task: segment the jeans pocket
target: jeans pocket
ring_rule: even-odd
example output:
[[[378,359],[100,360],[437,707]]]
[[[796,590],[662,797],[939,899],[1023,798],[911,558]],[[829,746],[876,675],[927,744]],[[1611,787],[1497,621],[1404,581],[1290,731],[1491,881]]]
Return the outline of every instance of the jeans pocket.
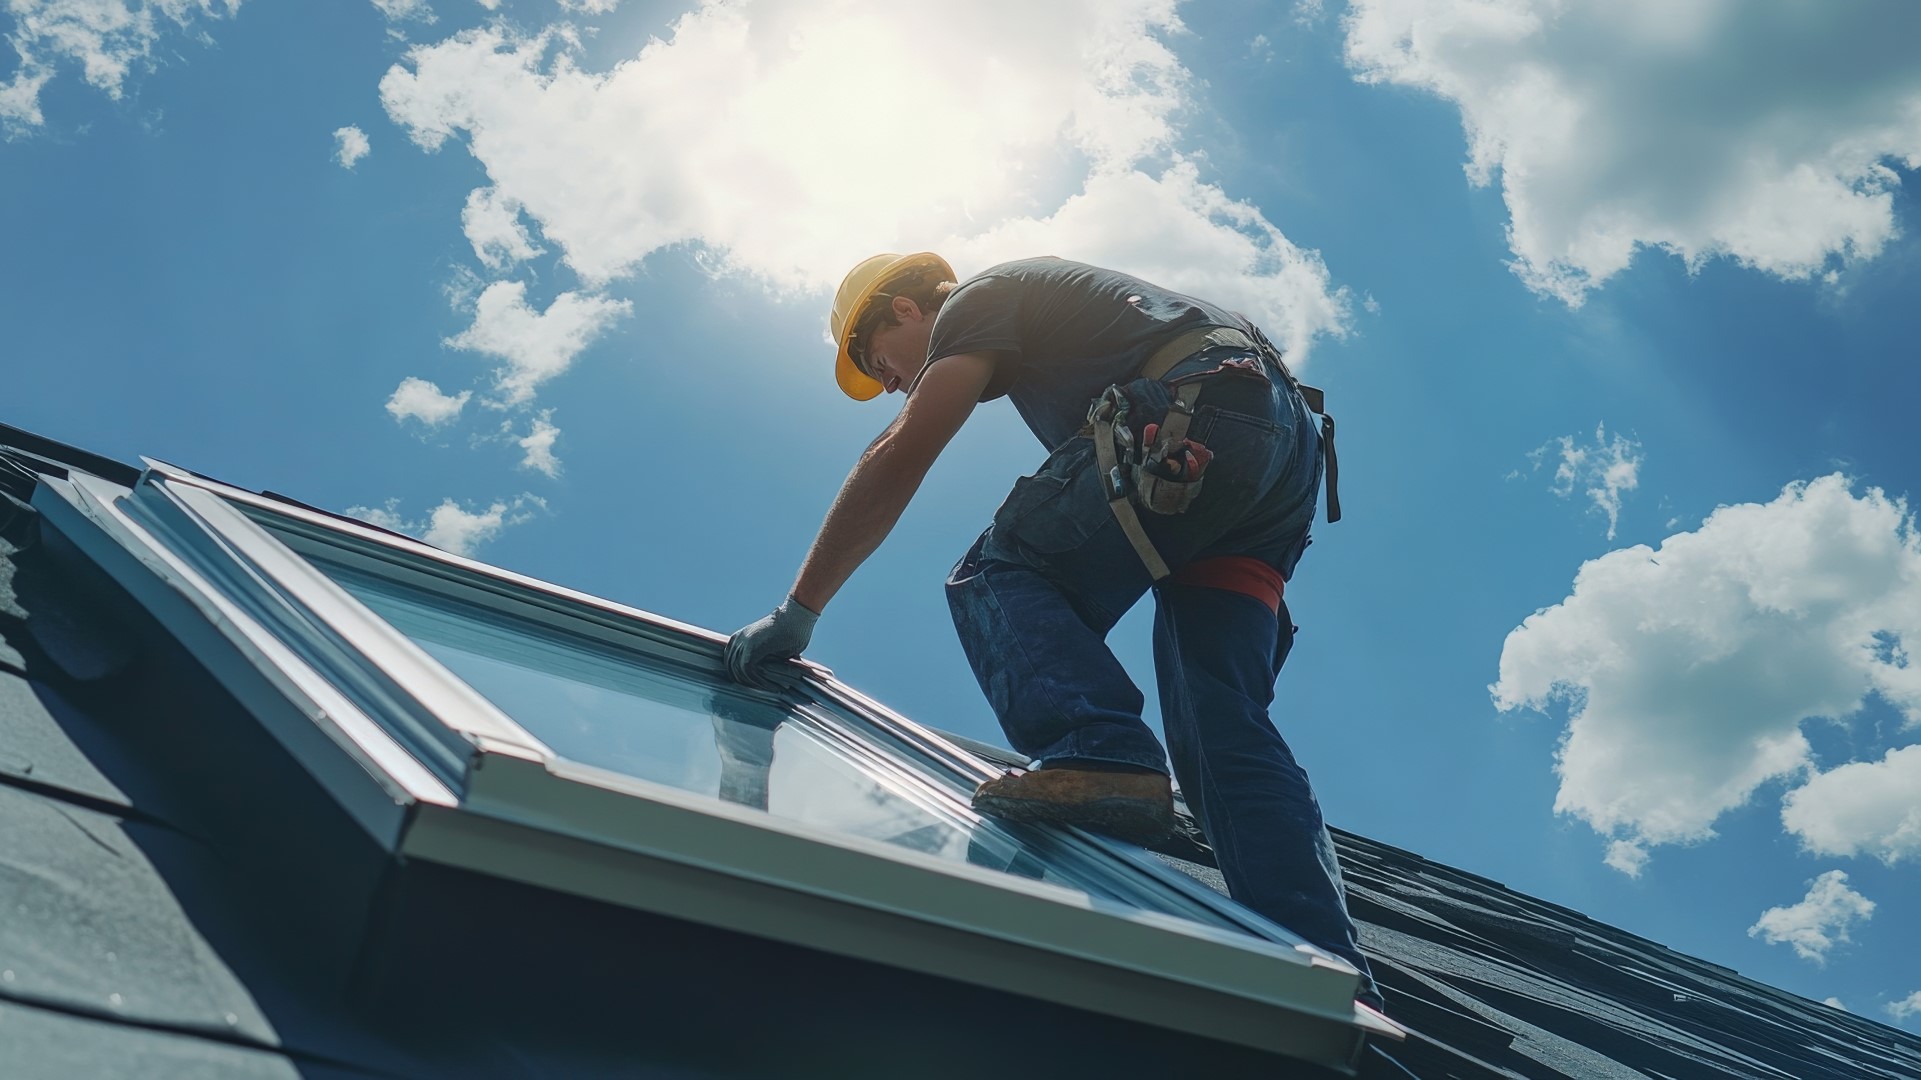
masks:
[[[1022,548],[1044,555],[1070,550],[1081,545],[1111,517],[1102,488],[1091,438],[1077,437],[1052,454],[1036,473],[1019,479],[995,515],[990,533],[989,548]]]
[[[1196,495],[1194,512],[1232,520],[1251,509],[1264,496],[1275,481],[1275,470],[1282,452],[1283,429],[1266,417],[1205,406],[1198,411],[1191,437],[1213,453],[1204,478],[1207,490]]]

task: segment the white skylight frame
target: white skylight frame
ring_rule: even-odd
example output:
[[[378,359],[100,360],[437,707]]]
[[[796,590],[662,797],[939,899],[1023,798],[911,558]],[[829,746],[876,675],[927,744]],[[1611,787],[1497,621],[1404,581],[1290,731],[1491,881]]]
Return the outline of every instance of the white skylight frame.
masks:
[[[458,797],[443,775],[394,736],[336,684],[336,680],[311,658],[298,655],[253,612],[212,581],[212,574],[245,572],[237,562],[202,559],[160,538],[177,523],[135,509],[124,486],[76,471],[66,481],[42,476],[32,505],[137,599],[233,693],[370,835],[390,849],[397,845],[412,808],[429,805],[458,806]]]
[[[134,491],[80,473],[57,491],[62,526],[89,522],[86,547],[204,660],[377,839],[396,851],[675,916],[1018,992],[1348,1068],[1367,1029],[1397,1035],[1351,1002],[1359,977],[1351,968],[1127,845],[1064,833],[1060,842],[1138,889],[1149,886],[1249,930],[1253,937],[1176,917],[1117,906],[1062,886],[953,862],[562,759],[235,505],[379,551],[383,572],[395,572],[393,558],[514,591],[513,615],[527,619],[526,595],[538,595],[576,631],[581,617],[595,617],[623,642],[717,667],[718,634],[442,552],[429,546],[153,463]],[[974,756],[841,684],[824,668],[802,662],[795,669],[823,712],[842,711],[935,762],[985,778],[994,771]],[[868,735],[860,745],[930,785],[926,765]],[[280,620],[234,597],[249,592],[275,593],[309,620]],[[379,674],[345,672],[337,652],[356,654]],[[352,765],[374,781],[354,783]],[[333,746],[315,745],[316,728]]]

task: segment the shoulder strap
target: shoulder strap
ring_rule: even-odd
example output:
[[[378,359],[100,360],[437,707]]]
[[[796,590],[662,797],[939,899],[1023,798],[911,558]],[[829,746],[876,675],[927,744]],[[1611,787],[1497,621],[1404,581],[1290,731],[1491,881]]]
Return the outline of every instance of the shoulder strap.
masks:
[[[1325,393],[1319,388],[1295,382],[1309,408],[1321,416],[1321,438],[1325,460],[1325,484],[1327,507],[1327,521],[1331,523],[1338,522],[1342,517],[1338,491],[1338,462],[1335,449],[1335,421],[1325,410]]]

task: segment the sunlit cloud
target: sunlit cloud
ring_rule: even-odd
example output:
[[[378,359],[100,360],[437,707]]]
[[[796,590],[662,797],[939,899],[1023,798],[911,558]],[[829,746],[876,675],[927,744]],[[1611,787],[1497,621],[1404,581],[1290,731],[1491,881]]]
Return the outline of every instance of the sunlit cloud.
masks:
[[[342,167],[350,170],[370,152],[370,142],[367,135],[356,126],[348,126],[337,129],[334,133],[337,148],[334,158]]]
[[[541,254],[543,250],[535,244],[521,218],[521,206],[492,186],[471,191],[462,213],[463,230],[480,261],[490,270],[499,272]]]
[[[1815,850],[1899,857],[1914,852],[1912,756],[1904,750],[1878,764],[1852,763],[1820,776],[1801,725],[1816,718],[1847,722],[1874,696],[1914,721],[1921,718],[1921,672],[1905,660],[1911,643],[1921,640],[1921,544],[1905,504],[1873,489],[1856,496],[1842,475],[1789,485],[1773,502],[1721,507],[1696,530],[1672,535],[1655,548],[1637,544],[1584,563],[1567,598],[1527,618],[1504,642],[1492,698],[1500,709],[1566,707],[1568,723],[1556,757],[1557,811],[1584,821],[1611,840],[1607,863],[1632,875],[1646,866],[1649,846],[1707,840],[1721,814],[1746,803],[1765,782],[1807,783],[1787,796],[1786,824]]]
[[[1789,944],[1802,959],[1824,963],[1833,947],[1851,941],[1848,931],[1853,924],[1868,920],[1877,905],[1848,886],[1846,872],[1834,870],[1823,874],[1809,883],[1809,891],[1803,899],[1795,904],[1767,909],[1747,932],[1750,936],[1759,937],[1771,944]]]
[[[780,293],[820,295],[856,262],[877,251],[943,247],[963,275],[1009,255],[1058,254],[1090,258],[1238,305],[1282,332],[1300,359],[1316,336],[1343,332],[1349,307],[1316,253],[1296,248],[1258,208],[1222,190],[1181,154],[1181,119],[1194,82],[1169,45],[1181,29],[1172,0],[1080,0],[1040,6],[1009,0],[963,5],[911,0],[903,4],[706,2],[674,21],[667,34],[605,70],[587,70],[575,37],[563,26],[528,35],[491,25],[413,49],[380,83],[387,114],[425,149],[461,142],[485,166],[491,185],[468,216],[470,241],[500,268],[523,256],[537,234],[592,290],[622,279],[660,249],[690,245],[710,273],[746,277]]]
[[[1603,425],[1597,425],[1592,443],[1588,443],[1572,435],[1556,437],[1528,455],[1536,471],[1550,458],[1555,466],[1550,491],[1564,499],[1579,491],[1585,494],[1593,510],[1607,519],[1606,538],[1611,541],[1616,538],[1623,497],[1639,487],[1639,473],[1645,457],[1640,442],[1617,433],[1610,438]]]
[[[1912,50],[1887,45],[1921,40],[1921,7],[1910,0],[1868,0],[1816,5],[1789,0],[1353,0],[1343,21],[1347,62],[1363,81],[1425,90],[1457,106],[1468,143],[1467,177],[1478,187],[1498,182],[1508,213],[1512,267],[1529,287],[1575,306],[1646,248],[1673,254],[1692,271],[1721,256],[1788,280],[1826,279],[1839,264],[1875,258],[1898,232],[1894,207],[1900,168],[1921,169],[1921,71]]]
[[[1921,856],[1921,745],[1891,749],[1880,761],[1847,763],[1817,775],[1787,796],[1782,809],[1783,827],[1800,838],[1809,851],[1826,855],[1869,855],[1891,865]],[[1916,673],[1904,650],[1894,662],[1896,674]]]
[[[530,402],[538,386],[565,371],[579,354],[615,320],[632,310],[629,302],[565,291],[541,311],[526,302],[526,286],[519,282],[496,282],[484,289],[475,302],[474,321],[467,329],[445,340],[448,346],[489,356],[504,362],[495,383],[504,404],[516,405]]]
[[[118,101],[134,72],[154,65],[156,48],[164,38],[190,36],[199,20],[229,17],[238,10],[241,0],[7,0],[5,11],[13,17],[13,29],[5,37],[19,61],[10,80],[0,86],[0,134],[12,140],[46,124],[40,101],[41,92],[62,68],[77,67],[85,82]]]
[[[505,529],[532,520],[536,511],[546,509],[545,501],[528,493],[511,500],[497,500],[484,508],[468,509],[450,497],[445,499],[424,518],[417,519],[404,516],[399,509],[399,500],[389,500],[381,507],[353,506],[344,511],[348,515],[392,531],[416,537],[431,545],[457,555],[473,556],[481,546],[494,539]]]
[[[435,383],[416,377],[408,377],[401,382],[386,404],[386,410],[400,422],[412,417],[430,428],[445,424],[458,416],[472,395],[472,391],[463,391],[457,395],[444,394]]]
[[[371,0],[374,7],[390,22],[411,21],[426,23],[432,23],[437,20],[428,0]]]
[[[515,440],[524,452],[521,467],[541,472],[550,478],[558,478],[560,471],[560,464],[554,452],[554,445],[560,434],[559,428],[551,422],[551,409],[534,418],[531,433]]]

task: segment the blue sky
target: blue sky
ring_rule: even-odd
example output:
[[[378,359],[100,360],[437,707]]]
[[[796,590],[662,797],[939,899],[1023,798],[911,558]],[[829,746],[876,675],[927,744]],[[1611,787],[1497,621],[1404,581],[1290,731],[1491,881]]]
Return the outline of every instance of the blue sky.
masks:
[[[1049,253],[1115,265],[1246,309],[1286,341],[1339,420],[1346,521],[1322,528],[1288,595],[1302,633],[1273,710],[1337,824],[1489,877],[1809,997],[1921,1030],[1914,927],[1921,913],[1921,669],[1921,552],[1905,500],[1916,493],[1921,177],[1921,13],[1904,0],[1848,5],[1421,0],[1285,3],[686,4],[628,0],[137,1],[16,0],[0,19],[0,218],[5,421],[129,460],[143,454],[417,532],[500,565],[725,631],[778,603],[843,473],[895,406],[840,397],[824,340],[827,296],[848,265],[874,251],[941,249],[967,274],[1003,257]],[[884,548],[829,607],[810,656],[927,724],[1001,742],[951,632],[939,582],[1040,448],[1004,402],[977,411]],[[1145,608],[1117,628],[1114,646],[1144,687],[1152,680]]]

